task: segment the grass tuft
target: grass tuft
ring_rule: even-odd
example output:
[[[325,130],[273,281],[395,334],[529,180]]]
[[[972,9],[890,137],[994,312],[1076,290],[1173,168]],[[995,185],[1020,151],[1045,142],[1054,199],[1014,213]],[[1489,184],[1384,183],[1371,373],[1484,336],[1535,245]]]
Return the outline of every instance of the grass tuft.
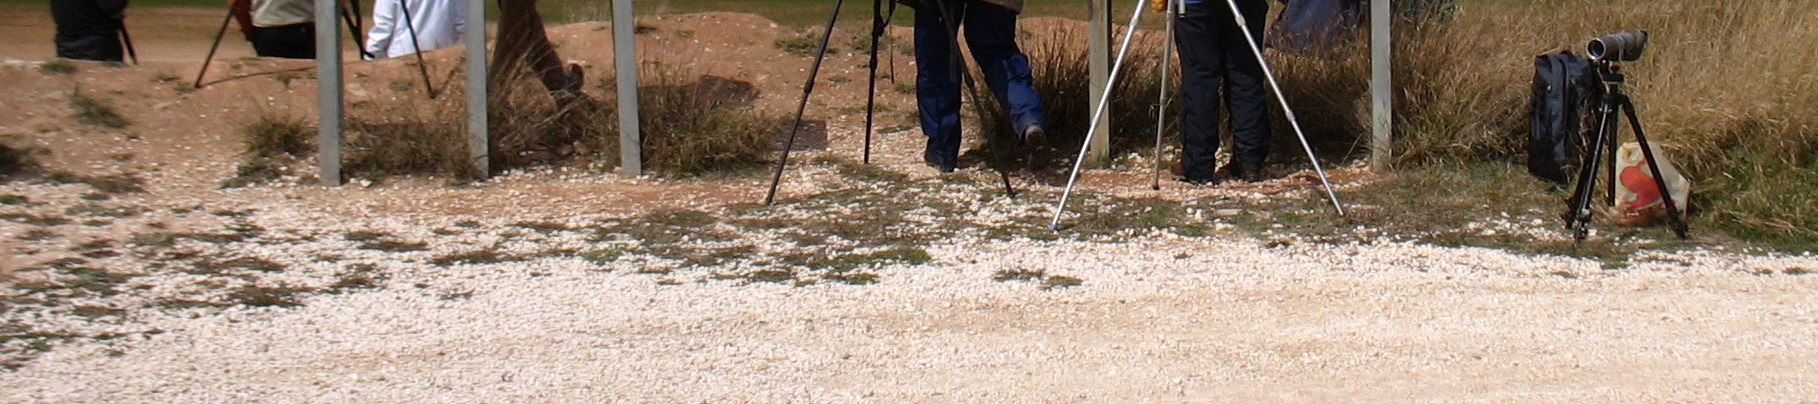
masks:
[[[317,131],[307,118],[296,114],[267,111],[261,111],[251,120],[240,125],[240,131],[244,137],[243,144],[248,155],[255,157],[273,157],[283,155],[299,157],[314,151],[313,137]]]
[[[83,95],[79,87],[72,90],[67,97],[69,104],[75,111],[74,119],[81,123],[93,126],[111,129],[122,129],[130,123],[115,111],[112,106],[102,101]]]
[[[39,65],[38,70],[46,74],[57,75],[66,75],[76,73],[76,66],[69,60],[59,58],[47,61]]]

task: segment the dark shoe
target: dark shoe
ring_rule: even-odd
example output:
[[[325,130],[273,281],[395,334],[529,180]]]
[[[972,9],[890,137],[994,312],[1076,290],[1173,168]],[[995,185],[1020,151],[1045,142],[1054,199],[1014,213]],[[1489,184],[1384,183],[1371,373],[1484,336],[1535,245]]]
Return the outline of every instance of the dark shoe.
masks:
[[[1172,164],[1169,168],[1169,171],[1171,178],[1177,181],[1186,181],[1185,169],[1183,164],[1177,161]]]
[[[1032,149],[1038,146],[1047,144],[1046,134],[1044,128],[1039,124],[1032,124],[1025,127],[1022,133],[1022,140],[1024,145]]]
[[[924,151],[924,163],[930,167],[941,173],[952,173],[955,169],[955,164],[942,161],[934,151]]]
[[[1252,183],[1263,181],[1260,167],[1250,167],[1235,163],[1228,163],[1215,171],[1213,176],[1213,180],[1218,183],[1241,180],[1241,181]]]

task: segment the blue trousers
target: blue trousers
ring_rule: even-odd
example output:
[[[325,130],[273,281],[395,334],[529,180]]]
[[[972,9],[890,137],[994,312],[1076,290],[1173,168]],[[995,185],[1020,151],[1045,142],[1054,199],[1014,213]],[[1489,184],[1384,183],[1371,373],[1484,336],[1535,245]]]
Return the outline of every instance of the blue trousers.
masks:
[[[963,84],[959,69],[963,67],[953,41],[954,27],[964,27],[966,44],[983,71],[985,83],[1008,112],[1017,134],[1027,127],[1045,122],[1039,95],[1032,88],[1031,71],[1027,58],[1016,44],[1016,13],[1004,7],[975,0],[937,0],[923,2],[916,8],[914,45],[917,64],[917,93],[920,121],[924,133],[928,138],[927,153],[940,162],[950,165],[956,162],[961,144],[960,108]]]
[[[1230,110],[1229,126],[1234,139],[1233,162],[1245,168],[1259,169],[1270,154],[1271,133],[1263,71],[1241,30],[1248,30],[1258,41],[1262,40],[1268,5],[1262,0],[1237,0],[1249,27],[1237,27],[1228,3],[1219,0],[1189,3],[1177,26],[1176,42],[1182,66],[1181,113],[1182,162],[1188,181],[1210,180],[1215,170],[1221,105],[1220,89],[1223,89],[1223,102]]]

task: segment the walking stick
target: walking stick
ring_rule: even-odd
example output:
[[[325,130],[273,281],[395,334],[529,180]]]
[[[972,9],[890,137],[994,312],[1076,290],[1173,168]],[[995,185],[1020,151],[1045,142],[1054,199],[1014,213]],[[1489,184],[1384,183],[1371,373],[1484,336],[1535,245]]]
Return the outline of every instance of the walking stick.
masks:
[[[125,48],[134,65],[138,65],[139,61],[136,55],[136,50],[123,20],[119,20],[119,33]]]
[[[883,1],[891,1],[892,6],[896,3],[892,0],[873,0],[873,25],[870,39],[869,62],[868,66],[869,70],[868,80],[864,140],[862,155],[862,164],[869,164],[869,160],[873,130],[873,124],[875,97],[875,88],[877,79],[878,51],[879,39],[884,30],[885,22],[882,18]]]
[[[198,89],[202,87],[202,80],[211,61],[213,56],[217,50],[228,24],[233,18],[235,6],[230,4],[226,13],[215,36],[212,44],[192,86]]]
[[[810,69],[790,132],[779,158],[771,184],[764,200],[764,205],[770,205],[774,202],[774,198],[791,149],[799,131],[809,97],[812,93],[816,76],[826,53],[829,40],[836,23],[843,0],[835,0],[834,7],[826,25],[816,56]]]
[[[426,62],[422,54],[423,50],[420,48],[420,44],[411,14],[408,7],[408,0],[397,0],[403,15],[408,32],[410,35],[414,53],[418,62],[419,70],[424,81],[427,94],[430,99],[435,99],[437,95],[427,71]]]
[[[974,79],[966,65],[961,51],[958,36],[959,21],[963,21],[965,13],[969,12],[969,3],[961,3],[963,8],[959,19],[954,19],[949,10],[944,4],[938,5],[940,12],[950,40],[952,68],[957,71],[959,77],[972,97],[975,113],[981,120],[981,133],[987,141],[987,146],[998,171],[1008,197],[1014,199],[1016,195],[1011,183],[1005,162],[1000,151],[1001,144],[992,140],[990,133],[995,132],[985,128],[994,123],[985,123],[986,117],[985,110]]]

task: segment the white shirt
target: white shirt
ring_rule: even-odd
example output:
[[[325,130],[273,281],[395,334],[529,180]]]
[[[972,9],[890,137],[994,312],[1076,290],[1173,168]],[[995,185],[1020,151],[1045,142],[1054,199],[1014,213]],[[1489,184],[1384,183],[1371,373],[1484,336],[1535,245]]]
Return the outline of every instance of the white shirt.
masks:
[[[418,51],[418,45],[423,50],[433,50],[459,43],[463,35],[466,16],[465,3],[452,0],[375,0],[372,15],[374,24],[368,35],[365,49],[379,59],[408,55]],[[408,6],[409,22],[413,27],[403,25],[405,12],[402,6]],[[412,42],[411,27],[416,31],[416,43]]]
[[[314,13],[314,0],[253,0],[251,12],[254,27],[276,27],[309,22],[313,21]]]

